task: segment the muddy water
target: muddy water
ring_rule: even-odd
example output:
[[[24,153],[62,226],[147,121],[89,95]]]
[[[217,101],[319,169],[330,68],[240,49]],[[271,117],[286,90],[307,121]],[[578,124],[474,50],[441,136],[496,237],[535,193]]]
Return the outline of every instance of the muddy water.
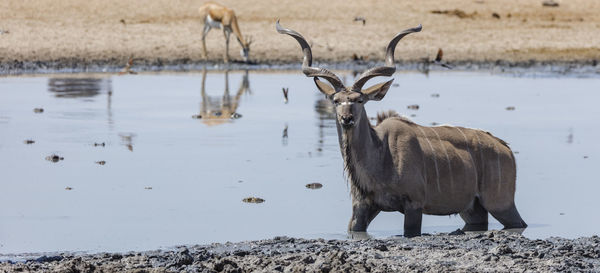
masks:
[[[349,189],[344,179],[335,126],[329,106],[316,91],[312,81],[297,73],[230,72],[197,74],[108,76],[102,75],[0,78],[0,253],[55,251],[112,251],[143,250],[178,245],[259,239],[282,235],[305,237],[346,238],[346,228],[350,213]],[[398,73],[394,85],[383,101],[367,103],[367,110],[370,116],[381,110],[394,109],[421,124],[452,124],[485,129],[508,141],[517,154],[518,174],[516,202],[521,214],[530,226],[523,234],[533,239],[552,236],[575,237],[600,233],[598,215],[600,184],[597,172],[600,161],[600,132],[598,128],[600,79],[556,78],[517,78],[475,73],[433,73],[428,76],[415,73]],[[368,229],[371,236],[380,237],[402,234],[403,216],[399,213],[381,213]],[[463,226],[459,216],[425,216],[423,232],[447,232]],[[289,103],[284,103],[281,87],[289,87]],[[502,227],[491,218],[491,228]],[[409,105],[419,105],[418,110],[408,109]],[[56,162],[45,158],[58,155]],[[243,202],[244,198],[263,202]],[[43,112],[35,113],[33,108],[42,108]]]

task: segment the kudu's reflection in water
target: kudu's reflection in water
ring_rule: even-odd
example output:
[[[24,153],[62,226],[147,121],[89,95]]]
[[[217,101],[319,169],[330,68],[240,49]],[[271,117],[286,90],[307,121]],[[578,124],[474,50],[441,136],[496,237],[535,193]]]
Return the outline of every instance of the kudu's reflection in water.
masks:
[[[211,126],[228,123],[243,116],[240,113],[236,112],[238,107],[241,96],[245,93],[251,93],[249,83],[248,74],[248,70],[245,71],[240,85],[234,97],[232,97],[229,92],[229,71],[225,70],[225,86],[223,96],[208,96],[206,90],[205,84],[206,80],[206,69],[203,69],[201,91],[202,101],[200,105],[200,114],[193,116],[194,118],[201,119],[204,124]]]

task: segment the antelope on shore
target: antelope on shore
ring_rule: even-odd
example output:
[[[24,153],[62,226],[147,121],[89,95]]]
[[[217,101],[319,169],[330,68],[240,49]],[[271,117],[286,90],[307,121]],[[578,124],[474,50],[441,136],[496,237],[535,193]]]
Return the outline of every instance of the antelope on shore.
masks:
[[[421,26],[403,31],[396,35],[387,46],[384,66],[371,68],[363,73],[351,87],[346,87],[336,75],[326,69],[312,66],[312,54],[310,46],[302,36],[294,30],[282,28],[277,20],[276,28],[279,33],[289,35],[296,39],[301,47],[304,55],[302,69],[305,75],[313,78],[319,90],[335,105],[336,123],[341,151],[347,176],[351,186],[352,206],[352,217],[348,227],[349,231],[364,232],[380,211],[398,211],[404,214],[404,235],[408,237],[421,235],[422,214],[441,215],[459,214],[465,222],[464,230],[486,230],[488,226],[488,211],[507,228],[526,228],[526,224],[521,218],[514,203],[516,172],[515,160],[507,143],[489,133],[480,130],[450,126],[427,127],[421,126],[399,116],[392,111],[378,115],[377,126],[371,126],[364,107],[365,103],[370,100],[380,101],[384,97],[394,79],[363,89],[363,85],[372,78],[378,76],[392,76],[395,72],[394,51],[398,41],[408,34],[421,31]],[[318,79],[324,78],[329,84]]]
[[[231,9],[213,2],[207,2],[200,7],[199,10],[200,16],[204,23],[202,38],[202,55],[204,59],[207,59],[207,55],[205,39],[209,31],[213,28],[222,29],[225,39],[224,63],[229,63],[229,55],[228,51],[230,34],[233,32],[242,48],[240,52],[244,62],[248,62],[250,49],[251,40],[243,37],[238,24],[237,18],[234,11]]]

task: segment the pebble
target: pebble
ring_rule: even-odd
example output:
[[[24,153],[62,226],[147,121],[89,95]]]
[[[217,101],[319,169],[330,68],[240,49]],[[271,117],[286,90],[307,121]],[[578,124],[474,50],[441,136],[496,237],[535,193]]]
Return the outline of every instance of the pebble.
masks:
[[[59,156],[55,154],[53,154],[51,155],[46,157],[45,159],[47,160],[55,163],[60,161],[65,159],[64,158],[64,157]]]
[[[316,182],[314,183],[306,184],[306,188],[311,189],[319,189],[323,187],[324,186],[320,183],[316,183]]]
[[[261,198],[255,197],[246,197],[248,198],[244,198],[242,201],[246,203],[261,203],[265,202],[265,200]]]

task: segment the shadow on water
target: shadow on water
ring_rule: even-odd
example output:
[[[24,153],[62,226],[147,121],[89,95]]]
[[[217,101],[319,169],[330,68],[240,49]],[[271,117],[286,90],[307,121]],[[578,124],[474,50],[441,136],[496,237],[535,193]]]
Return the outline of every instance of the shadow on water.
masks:
[[[229,69],[224,72],[225,81],[223,95],[221,96],[208,96],[206,90],[206,77],[207,71],[203,68],[202,75],[202,79],[201,92],[202,100],[200,104],[200,114],[192,116],[195,118],[201,119],[203,123],[209,126],[219,125],[233,121],[242,117],[240,113],[236,112],[242,95],[246,93],[251,94],[251,91],[248,76],[248,70],[245,71],[235,96],[232,97],[229,92]]]

